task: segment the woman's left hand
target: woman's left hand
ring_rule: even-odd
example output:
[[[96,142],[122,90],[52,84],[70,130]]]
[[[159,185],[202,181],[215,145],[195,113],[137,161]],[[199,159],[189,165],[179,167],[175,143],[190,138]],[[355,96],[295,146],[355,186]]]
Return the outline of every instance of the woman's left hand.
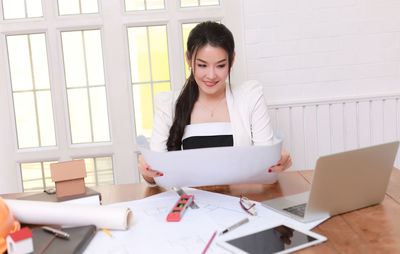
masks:
[[[282,150],[281,158],[278,162],[277,165],[274,166],[269,169],[268,172],[281,172],[287,169],[291,166],[292,166],[292,161],[290,155],[286,150]]]

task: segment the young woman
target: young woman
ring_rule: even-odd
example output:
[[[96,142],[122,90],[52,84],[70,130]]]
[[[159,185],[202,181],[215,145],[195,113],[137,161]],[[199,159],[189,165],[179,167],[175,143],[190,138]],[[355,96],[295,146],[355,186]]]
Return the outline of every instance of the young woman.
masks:
[[[176,150],[223,146],[267,145],[273,141],[273,131],[271,127],[267,109],[264,99],[262,85],[255,81],[248,81],[240,85],[230,85],[230,71],[235,59],[234,42],[232,33],[222,24],[208,21],[199,24],[190,32],[187,43],[186,59],[190,68],[190,74],[180,94],[169,92],[159,94],[156,99],[156,112],[154,118],[150,148],[155,151],[172,151]],[[150,169],[141,156],[139,162],[139,171],[148,183],[154,183],[154,177],[162,176],[161,172]],[[268,172],[280,172],[290,167],[292,163],[289,153],[283,150],[281,159],[276,166],[270,168]]]

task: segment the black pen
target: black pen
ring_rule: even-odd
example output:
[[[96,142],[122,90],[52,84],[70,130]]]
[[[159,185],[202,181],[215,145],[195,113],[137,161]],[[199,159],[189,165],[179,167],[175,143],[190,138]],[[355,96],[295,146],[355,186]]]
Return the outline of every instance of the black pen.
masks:
[[[245,218],[229,227],[222,231],[219,235],[225,234],[226,233],[246,223],[250,221],[249,220],[248,218]]]
[[[42,229],[48,232],[55,234],[56,237],[59,237],[65,239],[69,239],[70,237],[70,235],[69,234],[65,232],[51,227],[45,226],[43,226]]]

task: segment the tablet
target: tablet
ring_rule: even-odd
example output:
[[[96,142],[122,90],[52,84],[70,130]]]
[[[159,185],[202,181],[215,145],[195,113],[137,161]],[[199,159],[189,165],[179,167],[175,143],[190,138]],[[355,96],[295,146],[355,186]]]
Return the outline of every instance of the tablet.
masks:
[[[302,230],[291,226],[281,224],[270,228],[264,229],[254,233],[248,234],[230,239],[226,238],[217,244],[233,253],[242,254],[248,253],[255,254],[278,253],[288,253],[320,243],[326,240],[327,238],[314,232]]]

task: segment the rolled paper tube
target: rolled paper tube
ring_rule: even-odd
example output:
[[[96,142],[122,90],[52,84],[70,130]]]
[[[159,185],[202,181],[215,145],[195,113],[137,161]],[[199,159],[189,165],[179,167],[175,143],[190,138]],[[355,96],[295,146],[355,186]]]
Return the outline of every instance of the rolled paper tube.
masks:
[[[128,207],[88,205],[78,204],[70,204],[50,202],[4,199],[7,205],[14,215],[21,223],[32,224],[38,224],[42,225],[53,224],[65,226],[80,226],[92,224],[97,226],[99,228],[103,228],[121,230],[128,230],[130,217],[132,216],[131,212]]]

